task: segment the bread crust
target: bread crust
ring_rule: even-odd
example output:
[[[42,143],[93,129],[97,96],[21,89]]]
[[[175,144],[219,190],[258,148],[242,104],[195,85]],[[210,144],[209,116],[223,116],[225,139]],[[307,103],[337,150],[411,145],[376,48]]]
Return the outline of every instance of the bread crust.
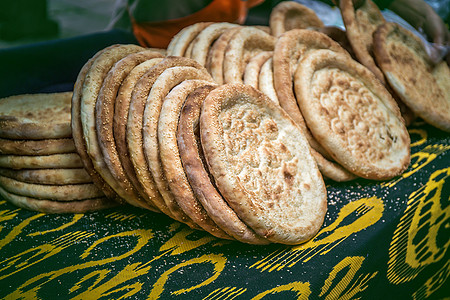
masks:
[[[450,79],[448,68],[445,62],[436,68],[431,62],[421,40],[411,32],[397,24],[393,23],[386,23],[378,28],[374,35],[374,46],[375,56],[389,83],[396,93],[411,110],[430,124],[442,130],[450,132],[450,93],[448,83]],[[447,72],[443,69],[439,71],[439,68],[446,68]]]
[[[37,140],[16,140],[4,139],[0,138],[0,154],[23,155],[46,155],[55,154],[72,153],[77,152],[72,138],[51,139]]]
[[[213,90],[205,99],[200,116],[200,124],[201,142],[209,169],[221,194],[241,219],[259,235],[275,243],[295,244],[302,243],[314,236],[322,225],[327,206],[325,184],[310,151],[310,147],[301,130],[286,113],[263,94],[255,89],[241,84],[227,84]]]
[[[14,169],[0,168],[0,175],[6,177],[20,181],[28,183],[57,185],[72,184],[89,183],[93,183],[91,178],[84,168],[62,169],[64,168],[46,169],[19,169],[21,170]]]
[[[313,134],[333,157],[338,162],[348,170],[363,178],[379,180],[388,179],[400,174],[408,167],[410,160],[410,139],[397,105],[391,95],[376,77],[367,68],[345,55],[328,50],[318,50],[308,54],[300,61],[300,65],[295,74],[295,91],[307,124]]]

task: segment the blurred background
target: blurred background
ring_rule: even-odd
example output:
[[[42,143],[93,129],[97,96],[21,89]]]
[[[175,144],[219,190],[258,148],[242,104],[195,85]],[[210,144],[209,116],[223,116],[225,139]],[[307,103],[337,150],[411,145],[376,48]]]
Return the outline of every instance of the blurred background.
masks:
[[[116,2],[128,0],[17,0],[12,1],[4,0],[0,0],[0,48],[4,48],[55,39],[73,37],[106,30],[110,29],[110,25],[113,18]],[[426,0],[439,14],[444,19],[445,23],[449,24],[450,9],[450,0]],[[248,17],[258,19],[258,15],[265,17],[262,6],[253,8],[255,13]],[[339,25],[339,14],[336,10],[336,18],[331,15],[329,20],[332,25]],[[274,0],[266,0],[266,2],[279,2]],[[297,0],[302,3],[306,1]],[[129,0],[131,4],[133,0]]]

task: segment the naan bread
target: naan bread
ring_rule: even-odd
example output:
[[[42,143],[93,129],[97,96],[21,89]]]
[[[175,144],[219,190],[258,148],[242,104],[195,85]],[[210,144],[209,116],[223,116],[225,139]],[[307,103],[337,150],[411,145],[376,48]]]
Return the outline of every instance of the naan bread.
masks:
[[[201,142],[209,169],[221,194],[240,218],[259,235],[273,242],[289,244],[299,244],[313,237],[322,226],[327,206],[327,195],[324,182],[310,151],[310,147],[302,131],[282,109],[256,89],[240,84],[226,84],[210,92],[203,104],[200,119]]]

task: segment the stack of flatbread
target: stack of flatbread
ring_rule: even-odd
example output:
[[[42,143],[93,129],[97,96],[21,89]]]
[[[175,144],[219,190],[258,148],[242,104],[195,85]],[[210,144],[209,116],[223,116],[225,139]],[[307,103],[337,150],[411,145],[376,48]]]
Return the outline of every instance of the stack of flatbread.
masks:
[[[91,178],[83,167],[72,138],[70,120],[70,107],[72,92],[63,93],[37,94],[18,95],[0,99],[0,195],[18,206],[36,211],[52,213],[80,213],[115,206],[114,202],[105,197],[102,191],[93,184]]]
[[[192,25],[181,30],[173,39],[166,50],[148,49],[135,45],[113,45],[100,51],[85,63],[78,76],[71,99],[71,134],[58,137],[33,133],[32,137],[6,132],[7,124],[15,120],[9,112],[1,118],[1,139],[60,139],[74,137],[69,152],[77,150],[78,168],[84,168],[98,191],[117,203],[125,203],[164,214],[193,228],[207,231],[217,237],[253,244],[281,243],[298,245],[314,236],[322,224],[327,208],[324,178],[345,181],[359,177],[376,180],[384,180],[400,175],[410,164],[410,139],[398,104],[380,76],[352,51],[352,37],[345,32],[325,27],[312,11],[297,3],[284,1],[272,11],[269,27],[206,22]],[[415,105],[420,93],[402,93],[404,77],[396,72],[402,68],[388,61],[387,57],[409,56],[407,49],[419,49],[414,40],[409,41],[401,30],[383,25],[374,36],[374,50],[380,69],[397,92],[414,111],[435,126],[447,130],[445,118],[435,113],[423,113],[427,105]],[[420,64],[425,78],[434,78],[433,95],[448,95],[448,67],[432,68],[422,54],[417,54],[415,63]],[[24,175],[13,177],[11,169],[18,168],[7,156],[18,149],[1,142],[2,154],[8,164],[2,165],[2,190],[6,198],[15,191],[11,179],[24,182]]]

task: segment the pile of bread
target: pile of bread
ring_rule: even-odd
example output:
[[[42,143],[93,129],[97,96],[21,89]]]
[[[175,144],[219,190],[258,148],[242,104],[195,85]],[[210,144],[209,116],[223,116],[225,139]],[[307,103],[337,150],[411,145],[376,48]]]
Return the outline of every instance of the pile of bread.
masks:
[[[385,180],[399,175],[408,167],[410,160],[410,141],[405,122],[417,115],[440,129],[450,131],[449,69],[446,64],[432,65],[419,39],[398,25],[384,22],[380,13],[380,24],[372,24],[379,12],[370,0],[356,10],[346,1],[340,0],[347,32],[325,27],[313,11],[295,2],[282,2],[271,11],[270,26],[244,26],[227,23],[198,23],[183,29],[173,38],[167,49],[146,49],[136,45],[114,45],[101,50],[87,62],[80,71],[72,93],[63,93],[14,96],[0,100],[0,192],[3,197],[22,207],[43,212],[83,212],[125,203],[164,214],[193,228],[204,230],[217,237],[253,244],[281,243],[299,244],[313,237],[321,227],[327,210],[327,195],[324,180],[347,181],[358,177],[376,180]],[[375,52],[375,59],[361,58],[353,43],[364,41],[365,56]],[[349,28],[356,25],[373,29],[374,35],[355,29]],[[406,73],[404,63],[409,67],[414,73]],[[432,100],[433,106],[420,102]]]

